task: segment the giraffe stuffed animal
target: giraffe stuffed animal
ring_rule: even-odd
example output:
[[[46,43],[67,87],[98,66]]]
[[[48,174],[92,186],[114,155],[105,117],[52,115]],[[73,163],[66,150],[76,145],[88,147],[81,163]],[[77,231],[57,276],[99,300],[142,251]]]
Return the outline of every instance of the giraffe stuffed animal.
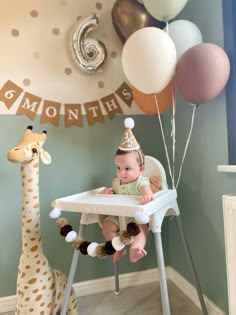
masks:
[[[42,134],[32,132],[32,126],[29,126],[24,133],[17,146],[8,151],[7,157],[9,161],[21,164],[22,187],[22,250],[19,262],[17,282],[17,297],[16,310],[15,314],[20,315],[55,315],[60,314],[60,310],[63,302],[64,293],[67,281],[66,277],[62,272],[52,269],[43,251],[40,229],[39,187],[39,157],[44,164],[51,164],[51,156],[42,148],[47,136],[46,130]],[[78,315],[78,306],[74,291],[72,288],[68,310],[68,315]]]

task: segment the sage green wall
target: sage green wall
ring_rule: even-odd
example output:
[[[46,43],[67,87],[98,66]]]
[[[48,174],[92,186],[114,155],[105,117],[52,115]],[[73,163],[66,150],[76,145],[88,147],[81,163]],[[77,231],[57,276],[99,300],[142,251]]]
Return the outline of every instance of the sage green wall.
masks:
[[[192,137],[190,143],[185,162],[180,184],[178,188],[178,200],[185,229],[191,249],[203,291],[210,299],[227,312],[228,308],[227,301],[227,289],[223,218],[222,199],[222,194],[236,193],[236,174],[217,173],[217,164],[228,164],[226,111],[225,96],[224,92],[209,104],[201,105],[197,108]],[[223,47],[222,0],[201,0],[199,1],[189,1],[180,18],[191,20],[200,28],[205,42],[210,42]],[[177,142],[178,152],[177,163],[179,165],[190,125],[192,107],[179,97],[177,104]],[[187,278],[191,279],[174,219],[169,225],[170,239],[170,264]]]
[[[1,115],[0,120],[0,201],[0,211],[1,215],[0,226],[0,246],[1,250],[0,261],[0,296],[7,296],[15,294],[18,261],[21,248],[21,188],[20,165],[8,162],[6,156],[7,151],[16,144],[27,126],[33,124],[35,132],[41,132],[45,129],[49,133],[44,147],[51,155],[53,161],[51,165],[40,164],[40,197],[42,237],[45,253],[53,267],[68,273],[73,252],[72,246],[64,241],[55,225],[55,221],[48,217],[51,208],[51,203],[54,199],[68,195],[103,186],[109,186],[114,173],[113,155],[117,148],[124,130],[124,116],[115,116],[112,121],[106,117],[104,123],[97,123],[93,126],[87,126],[85,117],[83,128],[73,127],[65,129],[62,116],[60,126],[56,127],[49,124],[39,124],[38,118],[33,123],[25,116],[13,116]],[[155,156],[164,162],[163,150],[158,121],[153,117],[145,115],[135,116],[135,134],[147,154]],[[104,260],[85,256],[81,256],[80,264],[75,281],[81,281],[113,275],[113,265],[110,257]],[[136,264],[129,263],[128,259],[124,258],[120,268],[121,273],[153,268],[156,264],[153,238],[149,237],[147,246],[148,256]],[[86,234],[88,240],[95,241],[103,241],[100,228],[96,225],[89,225]],[[74,228],[78,228],[79,215],[66,215]],[[165,247],[168,251],[168,242]],[[168,264],[168,257],[165,258]]]

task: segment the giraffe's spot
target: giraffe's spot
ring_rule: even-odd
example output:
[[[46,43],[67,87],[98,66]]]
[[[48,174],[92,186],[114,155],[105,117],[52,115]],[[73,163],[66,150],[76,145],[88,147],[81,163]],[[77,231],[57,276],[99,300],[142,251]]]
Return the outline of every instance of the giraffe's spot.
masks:
[[[31,233],[31,230],[27,229],[26,232],[27,233]]]
[[[34,209],[39,208],[39,203],[37,203],[33,205],[33,207]]]
[[[27,273],[22,272],[21,277],[22,278],[24,278],[26,274]]]
[[[33,190],[34,189],[30,188],[26,191],[31,192],[33,192]]]
[[[45,305],[45,302],[43,302],[39,305],[42,307]]]
[[[26,269],[30,269],[30,266],[28,265],[27,264]]]
[[[47,308],[51,308],[52,304],[53,303],[49,303],[47,306]]]
[[[29,288],[26,284],[26,286],[24,286],[24,289],[27,290]]]
[[[36,271],[36,273],[39,273],[40,272],[40,268],[37,268]]]
[[[57,300],[59,300],[61,297],[61,292],[59,292],[57,296]]]
[[[42,290],[45,290],[46,289],[46,285],[45,284],[42,288]]]
[[[23,298],[24,294],[22,291],[18,290],[18,295],[21,295]]]
[[[35,299],[35,301],[39,301],[42,297],[41,293],[40,295],[38,295]]]
[[[38,196],[36,195],[31,198],[35,199],[38,199]]]
[[[44,311],[40,311],[40,315],[45,315],[45,312]]]
[[[33,179],[31,178],[29,179],[28,180],[29,183],[33,182]]]
[[[34,168],[38,168],[39,164],[38,162],[34,164],[33,165]]]
[[[39,227],[39,223],[38,222],[35,226],[37,229]]]
[[[30,307],[29,312],[33,313],[35,311],[33,310],[35,309],[31,308]]]
[[[28,281],[29,284],[33,284],[37,282],[37,279],[35,278],[33,278]]]
[[[36,293],[39,291],[39,290],[40,289],[36,289],[31,292]]]
[[[35,247],[34,245],[31,249],[31,252],[33,252],[37,251],[38,247],[36,244]]]
[[[55,288],[55,283],[52,283],[49,289],[52,290]]]
[[[46,271],[42,274],[45,275],[49,272]]]
[[[40,264],[41,262],[39,259],[36,263],[36,264]]]
[[[25,301],[29,301],[30,299],[31,298],[27,297],[26,296]]]
[[[30,223],[32,222],[32,219],[29,219],[25,222]]]
[[[35,238],[32,238],[29,240],[34,241],[35,241]]]
[[[24,203],[28,204],[31,202],[27,201]]]

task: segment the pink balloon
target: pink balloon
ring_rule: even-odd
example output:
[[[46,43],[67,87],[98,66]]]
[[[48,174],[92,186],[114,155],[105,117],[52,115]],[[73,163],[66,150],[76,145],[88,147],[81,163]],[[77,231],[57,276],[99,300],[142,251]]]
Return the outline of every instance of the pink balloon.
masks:
[[[204,43],[195,46],[189,49],[182,55],[177,64],[175,72],[176,87],[183,98],[193,104],[200,104],[209,102],[217,96],[223,89],[228,81],[230,70],[230,63],[227,55],[223,49],[215,44],[208,43]]]

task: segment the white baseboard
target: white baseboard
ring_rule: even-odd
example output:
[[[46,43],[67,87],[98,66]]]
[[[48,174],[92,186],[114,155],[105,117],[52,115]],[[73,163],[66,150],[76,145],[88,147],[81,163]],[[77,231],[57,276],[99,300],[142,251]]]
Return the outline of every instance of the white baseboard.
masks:
[[[99,293],[114,290],[114,277],[108,277],[76,283],[73,286],[75,290],[76,296],[79,297]],[[153,269],[131,273],[123,274],[119,275],[119,279],[120,289],[149,283],[159,281],[159,277],[158,270],[155,268]],[[196,291],[195,287],[182,276],[171,267],[166,267],[166,273],[167,279],[171,280],[186,296],[190,298],[195,305],[200,308],[200,303]],[[0,298],[0,313],[14,311],[16,303],[16,296],[11,296],[7,297]],[[205,296],[204,298],[208,312],[208,315],[226,315],[217,305]]]

